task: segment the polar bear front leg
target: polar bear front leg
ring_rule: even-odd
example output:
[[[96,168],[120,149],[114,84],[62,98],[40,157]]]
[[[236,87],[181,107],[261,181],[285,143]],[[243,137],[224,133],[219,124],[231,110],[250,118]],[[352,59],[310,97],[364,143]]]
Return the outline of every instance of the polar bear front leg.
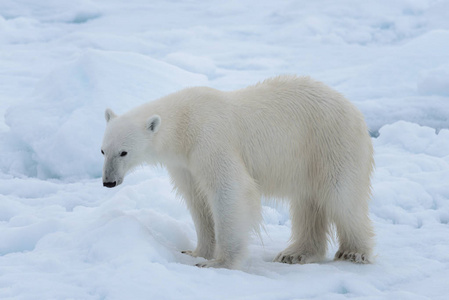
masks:
[[[186,250],[181,253],[187,254],[194,257],[202,257],[207,259],[211,259],[214,257],[215,245],[216,245],[214,227],[214,221],[208,204],[205,196],[198,192],[196,192],[195,197],[186,199],[187,206],[188,206],[192,216],[193,222],[194,222],[198,240],[196,249],[193,251]]]
[[[250,229],[241,211],[239,211],[241,205],[237,202],[245,199],[238,199],[235,191],[228,189],[217,191],[217,195],[211,200],[212,204],[212,209],[214,217],[216,242],[215,259],[210,260],[202,263],[197,264],[197,266],[202,267],[227,268],[232,268],[236,267],[245,253],[249,233]]]
[[[216,240],[215,259],[197,264],[200,267],[231,268],[236,268],[245,254],[251,229],[256,225],[258,221],[260,201],[259,192],[257,186],[244,168],[244,165],[231,160],[225,162],[214,166],[216,172],[208,173],[213,175],[204,179],[210,189],[208,195],[209,202],[213,216],[215,227],[215,236]],[[220,163],[216,159],[215,163]]]
[[[195,226],[198,242],[195,250],[185,250],[180,252],[195,257],[202,257],[208,259],[213,259],[215,248],[215,242],[214,223],[211,211],[205,195],[201,192],[189,171],[182,169],[168,169],[176,189],[179,194],[183,197],[190,212]]]

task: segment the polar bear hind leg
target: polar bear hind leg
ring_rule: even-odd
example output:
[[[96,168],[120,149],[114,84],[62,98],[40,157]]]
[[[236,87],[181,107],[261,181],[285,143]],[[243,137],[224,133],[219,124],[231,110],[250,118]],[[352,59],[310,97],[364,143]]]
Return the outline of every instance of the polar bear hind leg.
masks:
[[[293,199],[290,206],[290,211],[292,223],[291,245],[275,257],[274,261],[279,262],[293,264],[297,263],[302,264],[317,262],[322,260],[326,254],[327,246],[327,238],[329,226],[325,208],[318,206],[314,199],[304,197]]]
[[[355,199],[355,196],[345,198],[344,201],[353,201],[353,205],[347,206],[349,209],[334,209],[333,214],[333,218],[335,225],[340,246],[335,256],[334,260],[344,260],[356,263],[366,264],[371,262],[371,252],[372,252],[374,232],[369,218],[368,199]]]

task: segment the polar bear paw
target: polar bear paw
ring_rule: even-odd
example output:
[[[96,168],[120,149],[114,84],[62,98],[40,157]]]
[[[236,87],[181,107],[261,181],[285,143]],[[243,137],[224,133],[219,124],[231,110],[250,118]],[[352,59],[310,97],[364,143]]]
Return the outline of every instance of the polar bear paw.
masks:
[[[304,264],[316,262],[320,261],[320,257],[316,255],[309,255],[304,253],[298,252],[293,252],[286,250],[281,252],[274,258],[273,262],[277,262],[291,264]]]
[[[180,252],[183,254],[185,254],[196,258],[197,257],[202,257],[206,259],[212,259],[213,257],[213,252],[212,250],[206,251],[208,250],[204,250],[202,251],[197,249],[193,251],[191,250],[185,250]]]
[[[360,264],[366,264],[370,263],[370,260],[367,254],[361,253],[356,252],[344,251],[339,250],[336,254],[334,260],[338,260],[347,261]]]
[[[196,264],[197,267],[204,268],[231,268],[231,266],[227,261],[219,259],[214,259],[212,260],[211,260]]]
[[[308,258],[304,255],[285,255],[281,253],[274,259],[274,262],[278,262],[290,264],[305,264],[307,259]]]
[[[185,250],[180,252],[183,254],[184,254],[194,257],[198,257],[199,255],[194,251],[189,250]]]

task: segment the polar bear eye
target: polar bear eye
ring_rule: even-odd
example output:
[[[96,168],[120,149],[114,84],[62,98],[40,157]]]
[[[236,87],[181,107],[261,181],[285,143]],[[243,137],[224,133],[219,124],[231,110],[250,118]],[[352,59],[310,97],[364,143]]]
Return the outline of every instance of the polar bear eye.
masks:
[[[127,155],[127,152],[126,151],[122,151],[120,154],[121,157],[123,157]]]
[[[102,150],[101,149],[101,154],[104,155],[104,151]]]

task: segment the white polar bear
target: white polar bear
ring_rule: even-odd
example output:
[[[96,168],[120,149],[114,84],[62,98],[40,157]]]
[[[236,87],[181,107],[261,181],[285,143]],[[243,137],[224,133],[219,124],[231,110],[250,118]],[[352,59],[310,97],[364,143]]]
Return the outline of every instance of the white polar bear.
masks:
[[[261,218],[261,196],[289,200],[292,223],[291,245],[279,254],[273,261],[287,263],[310,263],[322,260],[326,253],[331,224],[335,225],[340,247],[334,259],[368,264],[372,250],[374,233],[368,214],[368,204],[370,196],[370,178],[373,168],[373,147],[363,116],[352,104],[336,91],[307,77],[280,76],[241,90],[226,92],[204,87],[189,88],[142,105],[120,116],[107,109],[105,115],[107,123],[102,149],[105,159],[103,174],[104,187],[112,187],[121,184],[126,173],[134,167],[143,163],[164,165],[168,170],[176,190],[184,198],[193,218],[198,237],[198,245],[194,251],[182,251],[195,257],[203,257],[209,260],[197,266],[236,268],[245,253],[251,229],[259,230]]]

